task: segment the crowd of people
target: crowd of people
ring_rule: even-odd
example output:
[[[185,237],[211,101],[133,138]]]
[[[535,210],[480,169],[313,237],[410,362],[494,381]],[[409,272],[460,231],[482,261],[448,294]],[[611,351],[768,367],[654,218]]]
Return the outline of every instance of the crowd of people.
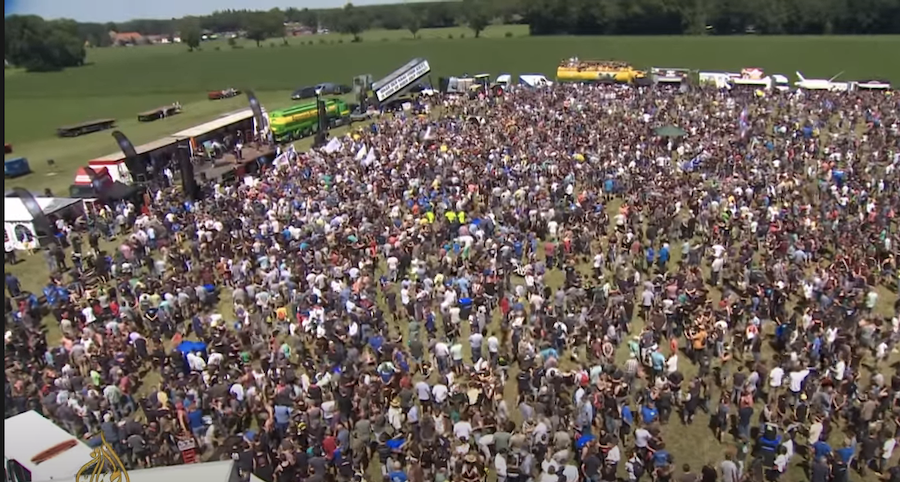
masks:
[[[894,449],[900,434],[900,374],[891,363],[900,339],[897,260],[900,199],[900,96],[882,92],[833,93],[732,91],[560,85],[545,89],[512,88],[499,95],[431,98],[431,116],[393,115],[310,153],[287,152],[255,179],[206,187],[202,201],[188,201],[173,187],[152,192],[148,206],[112,205],[85,227],[71,227],[66,239],[74,254],[48,256],[47,305],[62,339],[48,339],[41,329],[42,307],[22,300],[18,278],[7,272],[6,415],[34,409],[93,444],[103,435],[130,468],[180,464],[179,441],[194,440],[206,459],[233,459],[241,472],[267,481],[386,480],[391,482],[562,481],[848,481],[852,472],[900,482]],[[672,124],[684,131],[665,138],[654,129]],[[101,237],[115,233],[118,249],[105,251]]]

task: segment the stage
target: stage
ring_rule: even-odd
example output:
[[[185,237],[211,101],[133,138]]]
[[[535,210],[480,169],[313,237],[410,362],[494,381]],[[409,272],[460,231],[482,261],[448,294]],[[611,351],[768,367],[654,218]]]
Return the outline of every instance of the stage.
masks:
[[[265,144],[250,143],[242,148],[242,158],[238,160],[234,152],[229,152],[214,161],[202,161],[196,164],[194,170],[195,178],[198,183],[227,181],[231,176],[240,177],[257,172],[258,168],[256,161],[261,158],[265,158],[270,163],[275,157],[275,147]]]

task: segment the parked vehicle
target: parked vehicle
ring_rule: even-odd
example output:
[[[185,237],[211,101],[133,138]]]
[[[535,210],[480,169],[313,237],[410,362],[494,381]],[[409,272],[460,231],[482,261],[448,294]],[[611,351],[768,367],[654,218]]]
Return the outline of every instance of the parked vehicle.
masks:
[[[334,83],[322,83],[312,86],[307,86],[296,90],[291,96],[292,100],[299,100],[313,98],[319,95],[343,95],[352,92],[352,87],[346,85]]]
[[[240,90],[232,88],[224,89],[225,90],[212,91],[208,93],[208,100],[218,100],[230,98],[235,97],[241,94]]]
[[[270,128],[277,142],[287,142],[311,135],[319,131],[319,113],[317,103],[313,101],[293,106],[282,110],[272,111],[269,115]],[[324,101],[326,114],[328,118],[328,123],[331,127],[341,125],[350,120],[350,110],[348,105],[340,99],[329,99]]]

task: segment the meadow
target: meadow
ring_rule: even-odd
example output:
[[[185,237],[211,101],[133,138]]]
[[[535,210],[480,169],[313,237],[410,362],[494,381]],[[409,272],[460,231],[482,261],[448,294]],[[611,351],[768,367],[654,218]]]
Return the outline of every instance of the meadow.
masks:
[[[355,44],[350,36],[334,34],[270,39],[257,48],[255,42],[241,40],[233,47],[224,40],[204,42],[199,51],[189,52],[183,44],[89,49],[87,66],[54,73],[29,73],[13,70],[5,71],[5,142],[14,144],[15,156],[27,156],[35,173],[13,182],[35,191],[50,186],[55,192],[66,190],[75,169],[93,158],[117,150],[107,131],[72,139],[55,139],[55,128],[100,118],[116,118],[121,129],[138,145],[203,122],[218,114],[246,107],[244,97],[210,103],[206,98],[207,91],[232,87],[253,89],[269,109],[289,105],[289,93],[300,86],[324,82],[350,83],[354,76],[367,73],[379,78],[416,56],[429,59],[433,69],[432,77],[480,73],[543,73],[552,78],[559,60],[569,57],[624,59],[642,68],[653,66],[700,68],[710,70],[735,70],[751,66],[791,75],[798,69],[808,77],[829,77],[843,71],[842,79],[888,78],[900,83],[900,63],[886,61],[882,53],[900,50],[900,36],[872,37],[529,37],[526,26],[490,26],[477,40],[470,29],[460,28],[422,30],[415,39],[409,31],[370,31],[362,34],[362,41]],[[151,123],[137,123],[137,113],[177,101],[186,106],[184,114]],[[51,173],[48,159],[56,161]]]

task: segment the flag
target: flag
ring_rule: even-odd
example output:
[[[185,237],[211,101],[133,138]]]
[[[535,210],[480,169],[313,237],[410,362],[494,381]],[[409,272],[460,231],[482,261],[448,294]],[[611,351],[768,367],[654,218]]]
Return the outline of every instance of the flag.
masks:
[[[273,163],[276,167],[280,167],[284,165],[287,165],[289,161],[289,156],[288,152],[284,152],[276,157]]]
[[[376,161],[376,157],[374,149],[370,149],[367,154],[365,158],[362,160],[362,164],[367,167],[369,166]]]
[[[341,141],[337,137],[333,137],[327,144],[324,148],[325,152],[330,154],[336,152],[342,148]]]
[[[739,131],[741,137],[745,137],[750,128],[749,119],[748,120],[749,114],[748,110],[746,107],[742,109],[739,119]]]
[[[355,159],[355,160],[359,161],[364,159],[367,156],[368,152],[367,147],[364,143],[356,154]]]

